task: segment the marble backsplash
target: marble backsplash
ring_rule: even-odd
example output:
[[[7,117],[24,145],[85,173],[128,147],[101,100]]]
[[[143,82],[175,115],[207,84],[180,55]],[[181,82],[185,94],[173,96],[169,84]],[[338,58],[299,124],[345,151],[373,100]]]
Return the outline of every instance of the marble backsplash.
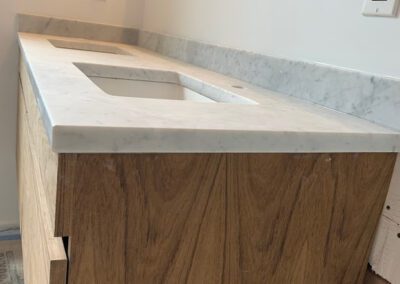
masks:
[[[261,87],[292,96],[310,101],[320,105],[346,113],[395,129],[400,130],[400,79],[382,77],[355,71],[347,70],[324,65],[278,58],[198,42],[135,29],[111,26],[59,19],[28,15],[19,15],[19,30],[25,32],[38,33],[125,43],[139,46],[173,58],[242,80]]]
[[[135,29],[122,27],[91,23],[79,21],[69,20],[39,16],[34,15],[20,14],[18,17],[18,21],[19,31],[22,32],[61,36],[83,38],[85,39],[94,40],[125,43],[133,45],[137,43],[139,30]]]
[[[173,58],[230,76],[234,77],[261,87],[316,103],[320,105],[356,116],[400,131],[400,80],[376,76],[364,73],[336,68],[324,65],[277,58],[198,42],[144,31],[140,31],[138,45],[142,47]]]

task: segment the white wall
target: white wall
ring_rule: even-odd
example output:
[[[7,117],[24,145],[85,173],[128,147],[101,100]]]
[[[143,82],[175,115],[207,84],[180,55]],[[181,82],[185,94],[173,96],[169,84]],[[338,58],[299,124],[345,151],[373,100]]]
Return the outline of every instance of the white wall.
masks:
[[[144,30],[159,32],[188,38],[219,45],[252,51],[258,53],[292,59],[319,62],[363,71],[400,77],[400,19],[365,17],[361,15],[363,0],[235,0],[145,0],[143,26]]]
[[[17,12],[46,16],[78,20],[89,22],[129,27],[139,27],[141,22],[142,0],[16,0],[2,0],[0,4],[0,230],[11,225],[18,225],[18,214],[16,180],[16,161],[15,157],[16,141],[16,110],[18,78],[18,48],[16,38],[15,16]]]
[[[19,13],[23,13],[44,16],[48,16],[67,19],[79,20],[89,22],[128,27],[139,27],[141,22],[142,8],[143,0],[17,0]]]
[[[16,138],[16,120],[17,82],[18,50],[16,47],[16,28],[14,18],[16,9],[14,0],[1,1],[0,16],[0,230],[6,226],[18,224],[18,213],[16,183],[16,164],[15,160]]]

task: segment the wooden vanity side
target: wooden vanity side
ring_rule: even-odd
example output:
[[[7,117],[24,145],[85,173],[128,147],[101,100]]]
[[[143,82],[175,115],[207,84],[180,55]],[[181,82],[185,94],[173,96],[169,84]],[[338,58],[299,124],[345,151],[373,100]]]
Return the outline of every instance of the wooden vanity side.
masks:
[[[54,236],[62,236],[66,230],[62,218],[63,216],[60,212],[64,207],[58,206],[59,202],[56,200],[59,198],[57,188],[59,183],[58,180],[59,174],[58,176],[59,164],[58,166],[59,155],[53,152],[50,146],[41,115],[38,108],[32,84],[29,77],[23,58],[21,58],[20,70],[21,88],[24,92],[24,103],[25,101],[27,111],[26,116],[29,128],[32,132],[29,139],[31,145],[32,153],[38,161],[39,173],[44,184],[43,185],[44,194],[49,211],[51,225]]]
[[[54,231],[51,220],[51,213],[46,195],[45,182],[42,177],[40,163],[40,159],[34,140],[37,132],[32,128],[32,114],[27,106],[28,98],[29,94],[24,94],[22,85],[20,89],[18,116],[18,173],[19,201],[23,256],[24,278],[25,283],[36,284],[59,284],[66,283],[67,269],[67,258],[61,238],[54,237]]]
[[[385,199],[395,161],[395,154],[109,154],[67,154],[64,160],[66,189],[72,190],[69,280],[73,283],[308,283],[361,283],[366,272],[368,256],[376,227]]]
[[[396,284],[400,283],[400,271],[399,267],[400,261],[400,154],[398,154],[396,164],[389,189],[389,192],[385,204],[384,212],[381,217],[369,261],[371,267],[374,272],[391,283]]]

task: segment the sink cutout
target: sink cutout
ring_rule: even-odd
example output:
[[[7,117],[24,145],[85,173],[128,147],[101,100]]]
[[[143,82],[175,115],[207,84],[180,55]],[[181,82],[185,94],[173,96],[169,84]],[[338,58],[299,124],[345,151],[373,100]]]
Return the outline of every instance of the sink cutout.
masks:
[[[241,96],[233,92],[204,83],[197,79],[176,72],[151,69],[130,68],[82,63],[74,63],[93,83],[106,93],[113,96],[129,97],[153,99],[174,100],[179,100],[209,103],[253,104],[257,104],[256,102]]]
[[[49,40],[49,41],[55,48],[69,49],[87,51],[94,52],[105,53],[114,54],[125,55],[129,55],[131,54],[115,46],[108,45],[88,42],[69,41],[61,40]]]
[[[159,82],[149,81],[131,80],[110,78],[100,77],[88,76],[95,84],[109,95],[127,97],[133,97],[153,99],[182,100],[215,103],[215,101],[180,85],[172,83]]]

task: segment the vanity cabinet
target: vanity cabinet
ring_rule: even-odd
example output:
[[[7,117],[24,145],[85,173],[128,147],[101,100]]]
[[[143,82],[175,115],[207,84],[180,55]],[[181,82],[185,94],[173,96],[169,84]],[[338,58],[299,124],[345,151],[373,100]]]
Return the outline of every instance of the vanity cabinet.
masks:
[[[54,153],[50,146],[26,67],[22,63],[20,72],[18,168],[21,222],[25,280],[27,284],[90,283],[234,283],[362,283],[374,234],[386,196],[396,157],[390,153],[327,153],[315,154],[243,153],[155,154],[137,153],[115,154]]]

